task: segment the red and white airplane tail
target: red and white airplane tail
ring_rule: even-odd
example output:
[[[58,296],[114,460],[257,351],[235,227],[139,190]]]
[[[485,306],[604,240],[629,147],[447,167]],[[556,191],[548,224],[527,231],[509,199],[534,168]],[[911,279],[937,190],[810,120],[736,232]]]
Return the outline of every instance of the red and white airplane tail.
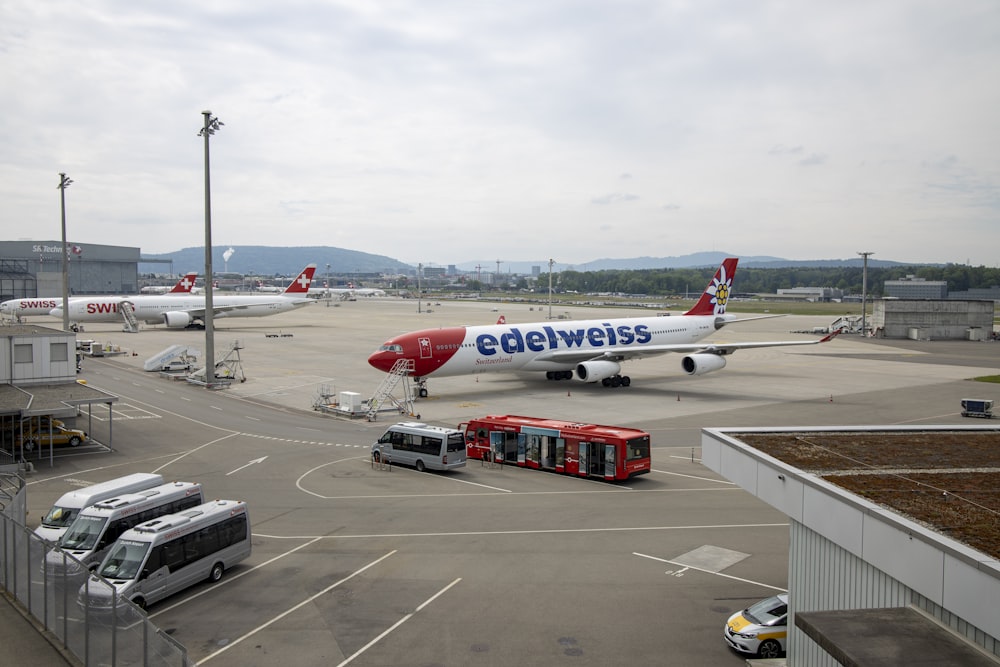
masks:
[[[718,269],[699,300],[691,310],[687,311],[684,315],[724,315],[728,301],[731,295],[731,286],[735,276],[738,258],[726,258]]]
[[[309,288],[312,282],[314,273],[316,269],[316,264],[308,264],[290,284],[282,294],[295,296],[300,295],[304,296],[308,295]]]
[[[191,293],[196,281],[197,273],[195,272],[189,272],[182,277],[173,288],[169,290],[168,294],[187,294]]]

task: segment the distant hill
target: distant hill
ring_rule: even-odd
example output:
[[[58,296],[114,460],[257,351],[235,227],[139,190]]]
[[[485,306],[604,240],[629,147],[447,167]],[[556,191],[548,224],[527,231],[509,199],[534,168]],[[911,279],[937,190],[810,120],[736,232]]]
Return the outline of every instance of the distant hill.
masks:
[[[347,275],[357,273],[400,273],[414,270],[410,265],[388,257],[339,248],[322,246],[300,247],[243,246],[213,246],[213,272],[227,271],[244,274],[288,276],[295,274],[309,263],[316,263],[318,274],[326,274],[328,264],[332,275]],[[158,273],[196,271],[202,275],[205,265],[204,246],[184,249],[165,254],[143,254],[141,259],[167,260],[173,263],[139,261],[138,269],[139,273]],[[228,260],[224,260],[224,255],[231,247],[233,251]]]
[[[293,247],[249,246],[218,246],[213,248],[213,271],[268,276],[292,276],[308,263],[315,263],[319,274],[325,274],[327,263],[333,276],[379,273],[413,273],[417,267],[389,257],[327,246]],[[862,266],[862,258],[815,260],[789,260],[771,256],[742,256],[738,254],[712,251],[678,256],[625,258],[621,259],[603,258],[579,264],[554,263],[553,272],[569,270],[582,271],[664,269],[713,267],[719,265],[725,257],[738,256],[742,267],[765,268]],[[142,259],[161,260],[156,262],[139,261],[139,273],[182,273],[188,271],[204,272],[204,251],[202,247],[194,247],[163,254],[143,254]],[[500,262],[500,272],[505,273],[530,275],[534,267],[539,267],[543,274],[548,272],[548,264],[547,260]],[[461,272],[490,274],[496,272],[496,259],[455,263]],[[887,267],[913,264],[869,258],[869,267]],[[230,247],[233,251],[227,262],[223,256]]]
[[[605,258],[578,264],[553,263],[553,272],[568,270],[581,271],[664,269],[716,267],[727,257],[740,257],[740,266],[760,268],[816,267],[861,266],[863,262],[860,257],[845,259],[813,260],[790,260],[769,256],[743,256],[737,253],[715,252],[701,252],[680,256],[624,258],[620,259]],[[537,261],[522,261],[500,262],[501,273],[530,274],[534,266],[540,267],[542,273],[548,273],[548,259]],[[462,271],[475,272],[478,265],[483,273],[492,273],[496,271],[496,260],[461,263],[457,265]],[[869,267],[885,267],[901,265],[905,263],[869,258]]]

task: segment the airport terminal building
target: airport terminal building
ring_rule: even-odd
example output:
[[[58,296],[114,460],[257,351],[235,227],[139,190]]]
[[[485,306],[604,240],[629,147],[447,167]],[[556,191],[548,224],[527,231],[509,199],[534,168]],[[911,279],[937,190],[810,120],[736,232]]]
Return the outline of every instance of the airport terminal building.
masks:
[[[0,241],[0,301],[23,298],[62,296],[62,272],[61,241]],[[138,266],[141,249],[134,247],[67,243],[69,295],[106,294],[134,294],[138,292]]]

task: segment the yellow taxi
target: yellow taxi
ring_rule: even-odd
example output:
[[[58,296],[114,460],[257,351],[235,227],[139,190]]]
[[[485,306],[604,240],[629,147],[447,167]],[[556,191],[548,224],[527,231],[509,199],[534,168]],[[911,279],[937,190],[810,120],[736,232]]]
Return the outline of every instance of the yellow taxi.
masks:
[[[724,632],[725,639],[731,648],[741,653],[754,655],[759,658],[778,658],[783,656],[786,650],[788,594],[784,593],[760,601],[740,612],[735,613],[727,620]]]
[[[37,445],[45,446],[50,445],[68,445],[74,448],[89,439],[87,433],[81,430],[68,428],[61,424],[53,421],[51,431],[47,427],[40,429],[35,429],[29,432],[25,432],[18,444],[23,444],[24,451],[30,451]]]

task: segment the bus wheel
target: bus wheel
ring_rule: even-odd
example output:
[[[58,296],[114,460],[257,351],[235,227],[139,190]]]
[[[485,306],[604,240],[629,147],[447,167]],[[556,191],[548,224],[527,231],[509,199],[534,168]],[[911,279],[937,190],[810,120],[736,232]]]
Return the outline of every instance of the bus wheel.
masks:
[[[420,472],[424,472],[425,468],[424,462],[423,461],[418,459],[415,465],[417,471]]]
[[[222,579],[224,571],[224,567],[222,563],[215,563],[212,568],[209,577],[209,581],[213,583],[217,582]]]

